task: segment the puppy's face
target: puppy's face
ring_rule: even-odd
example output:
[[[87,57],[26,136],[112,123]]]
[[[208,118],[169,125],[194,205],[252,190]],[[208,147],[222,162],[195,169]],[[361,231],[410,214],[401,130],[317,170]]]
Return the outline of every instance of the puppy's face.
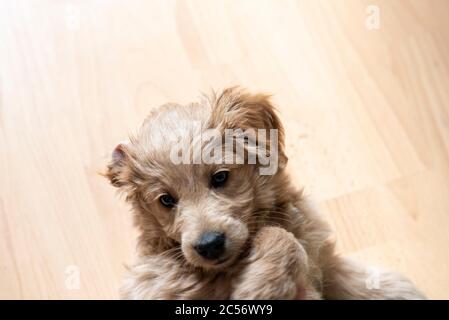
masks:
[[[265,129],[277,129],[277,150],[272,147],[275,142],[267,135],[264,151],[275,151],[279,169],[285,165],[286,159],[283,153],[283,135],[281,126],[266,96],[260,95],[250,95],[236,88],[232,88],[199,103],[184,106],[172,104],[163,106],[149,115],[138,134],[127,143],[119,144],[114,151],[107,174],[112,184],[122,189],[133,206],[137,225],[141,231],[141,245],[155,248],[143,248],[150,252],[164,251],[180,247],[180,252],[172,251],[192,265],[206,269],[220,269],[234,263],[252,236],[263,223],[263,217],[273,207],[276,197],[276,186],[273,182],[279,171],[271,175],[261,175],[259,160],[248,164],[249,152],[248,144],[244,144],[244,157],[238,160],[237,135],[232,136],[232,149],[225,141],[225,130],[230,130]],[[204,153],[214,156],[213,161],[205,161]],[[249,140],[257,141],[257,137],[249,135]]]

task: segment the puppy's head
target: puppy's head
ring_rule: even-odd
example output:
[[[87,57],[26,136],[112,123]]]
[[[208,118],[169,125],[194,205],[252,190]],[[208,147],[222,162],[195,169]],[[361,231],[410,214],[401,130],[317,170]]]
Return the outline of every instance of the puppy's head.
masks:
[[[287,160],[283,150],[283,129],[267,96],[249,94],[238,88],[229,88],[218,95],[214,95],[200,102],[184,106],[175,104],[164,105],[150,114],[135,137],[128,142],[119,144],[114,150],[107,174],[112,184],[125,192],[134,209],[136,225],[141,229],[140,245],[144,252],[158,253],[169,250],[192,265],[206,269],[221,269],[234,263],[254,233],[263,225],[264,217],[272,210],[281,191],[277,177],[281,174]],[[267,159],[274,161],[274,170],[262,171],[273,165]]]

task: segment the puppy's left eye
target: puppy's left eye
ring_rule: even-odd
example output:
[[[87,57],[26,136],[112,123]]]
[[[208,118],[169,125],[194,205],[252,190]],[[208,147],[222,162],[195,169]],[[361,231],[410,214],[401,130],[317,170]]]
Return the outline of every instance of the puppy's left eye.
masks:
[[[169,208],[173,208],[176,204],[177,203],[176,199],[175,199],[169,194],[164,194],[159,197],[159,199],[160,203],[165,207]]]
[[[212,187],[217,188],[222,187],[226,182],[229,176],[229,171],[219,171],[212,175],[211,182]]]

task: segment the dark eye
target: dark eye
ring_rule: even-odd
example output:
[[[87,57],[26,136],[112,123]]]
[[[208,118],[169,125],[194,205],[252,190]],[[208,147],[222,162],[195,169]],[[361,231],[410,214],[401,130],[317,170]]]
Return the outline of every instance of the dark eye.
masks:
[[[225,184],[227,180],[229,175],[229,171],[219,171],[212,175],[211,185],[215,188],[221,187]]]
[[[164,206],[168,208],[173,208],[176,204],[176,200],[169,194],[165,194],[159,197],[159,199],[160,203]]]

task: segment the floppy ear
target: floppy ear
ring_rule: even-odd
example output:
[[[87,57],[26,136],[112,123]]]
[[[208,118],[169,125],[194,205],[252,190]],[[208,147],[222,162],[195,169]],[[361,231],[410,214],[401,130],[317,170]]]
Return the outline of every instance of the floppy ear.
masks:
[[[284,152],[284,129],[275,109],[270,100],[270,96],[265,94],[250,94],[243,89],[238,87],[231,87],[223,91],[215,100],[213,107],[212,116],[210,122],[210,127],[220,127],[223,129],[240,129],[244,130],[249,129],[277,129],[279,159],[281,168],[285,166],[288,160]]]
[[[130,170],[129,165],[130,157],[129,142],[125,141],[118,144],[113,151],[111,156],[111,160],[107,167],[107,171],[105,175],[110,181],[111,184],[116,187],[121,187],[128,183],[130,174]]]

